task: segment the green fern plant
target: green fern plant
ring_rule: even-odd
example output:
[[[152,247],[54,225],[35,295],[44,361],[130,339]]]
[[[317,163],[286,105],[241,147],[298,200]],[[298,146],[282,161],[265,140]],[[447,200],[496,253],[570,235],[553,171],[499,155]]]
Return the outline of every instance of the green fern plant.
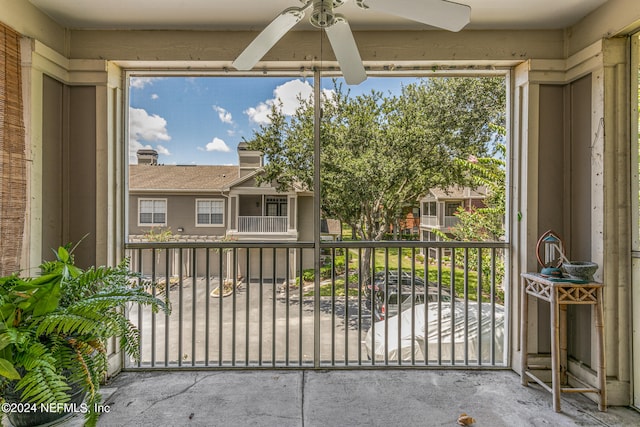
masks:
[[[5,395],[3,389],[12,389],[21,395],[21,401],[38,405],[69,402],[72,388],[80,388],[86,392],[86,425],[95,425],[98,415],[93,410],[100,401],[99,387],[107,372],[106,340],[117,336],[123,350],[135,358],[139,358],[139,331],[126,317],[123,309],[127,303],[149,305],[155,312],[162,310],[169,313],[169,306],[146,291],[151,284],[143,282],[136,274],[130,271],[127,258],[115,267],[92,267],[84,271],[74,265],[72,251],[67,247],[59,247],[54,261],[45,262],[40,266],[41,276],[22,278],[16,274],[0,278],[0,396]]]

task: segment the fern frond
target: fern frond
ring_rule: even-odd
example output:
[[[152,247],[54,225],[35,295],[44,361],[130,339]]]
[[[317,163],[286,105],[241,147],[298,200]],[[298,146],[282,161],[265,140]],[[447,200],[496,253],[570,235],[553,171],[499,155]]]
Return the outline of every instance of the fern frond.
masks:
[[[29,371],[16,383],[16,390],[21,391],[21,398],[23,401],[37,404],[44,403],[68,402],[70,399],[66,392],[71,389],[67,384],[66,379],[60,374],[56,372],[55,367],[46,364],[42,364]]]
[[[151,306],[152,310],[156,312],[160,309],[167,311],[167,307],[165,303],[140,288],[134,289],[119,289],[106,292],[100,292],[75,303],[67,308],[68,311],[75,312],[84,310],[101,311],[121,307],[129,303],[134,303]]]
[[[109,335],[117,332],[117,324],[112,321],[109,317],[100,313],[88,311],[71,313],[63,311],[52,313],[41,319],[35,332],[39,335],[63,334],[70,335],[78,335],[91,334],[101,336]]]
[[[140,357],[140,335],[139,331],[136,326],[127,319],[122,319],[122,322],[120,326],[123,332],[120,337],[120,345],[126,353],[130,355],[137,361]]]

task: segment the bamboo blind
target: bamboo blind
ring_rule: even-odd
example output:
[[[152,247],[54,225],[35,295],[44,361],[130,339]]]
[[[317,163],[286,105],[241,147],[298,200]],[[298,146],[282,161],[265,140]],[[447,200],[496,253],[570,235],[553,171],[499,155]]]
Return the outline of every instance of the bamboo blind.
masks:
[[[18,271],[20,264],[26,208],[26,168],[25,135],[23,116],[20,47],[20,35],[13,30],[0,23],[0,275],[5,275]]]

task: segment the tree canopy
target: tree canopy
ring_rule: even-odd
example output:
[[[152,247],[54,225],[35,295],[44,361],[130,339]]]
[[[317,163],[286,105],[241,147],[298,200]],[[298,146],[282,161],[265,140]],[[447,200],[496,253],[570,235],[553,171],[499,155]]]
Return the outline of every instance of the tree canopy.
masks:
[[[334,81],[334,91],[325,92],[321,100],[321,207],[325,216],[339,219],[353,228],[362,240],[380,240],[405,206],[412,206],[431,188],[443,188],[471,183],[466,162],[460,162],[470,156],[482,157],[491,156],[496,136],[494,125],[505,126],[505,80],[500,77],[449,77],[424,79],[403,87],[400,94],[394,95],[374,91],[355,97]],[[270,112],[270,123],[262,126],[248,142],[250,149],[263,152],[267,159],[261,181],[274,182],[282,190],[295,183],[313,189],[313,100],[301,101],[301,105],[293,116],[287,117],[276,103]]]

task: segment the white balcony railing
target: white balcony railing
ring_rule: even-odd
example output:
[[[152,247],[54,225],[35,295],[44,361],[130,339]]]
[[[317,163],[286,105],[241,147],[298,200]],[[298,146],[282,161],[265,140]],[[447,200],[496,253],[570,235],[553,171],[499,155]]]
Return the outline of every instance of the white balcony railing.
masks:
[[[454,227],[458,224],[459,220],[456,216],[444,216],[444,224],[439,223],[437,216],[431,216],[427,215],[427,216],[423,215],[421,218],[421,225],[424,226],[436,228],[449,228]]]
[[[284,216],[238,216],[238,232],[253,233],[286,233],[288,229],[288,218]]]
[[[421,225],[433,227],[435,227],[438,225],[438,221],[437,216],[427,215],[423,215],[421,218]]]

